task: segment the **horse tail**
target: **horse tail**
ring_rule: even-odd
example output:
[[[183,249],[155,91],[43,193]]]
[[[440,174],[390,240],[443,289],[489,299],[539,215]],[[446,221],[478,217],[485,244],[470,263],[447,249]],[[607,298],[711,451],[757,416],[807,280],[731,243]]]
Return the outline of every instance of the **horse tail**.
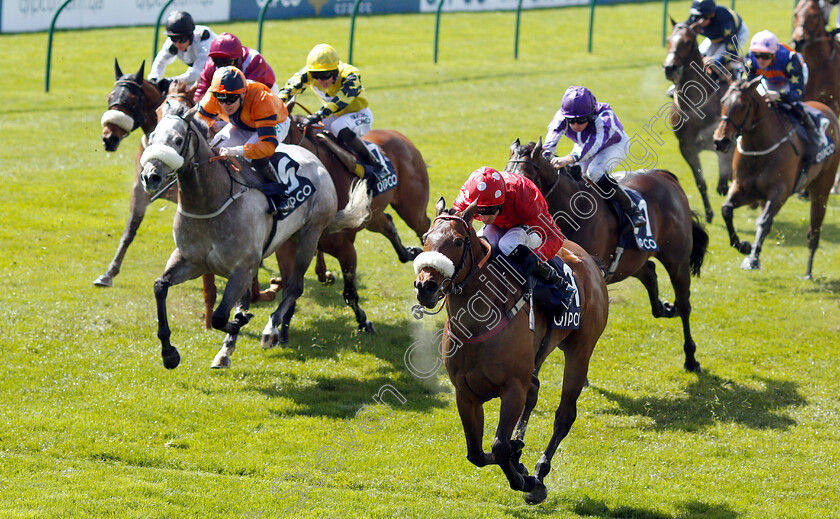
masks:
[[[690,271],[692,275],[699,277],[701,268],[706,254],[709,241],[709,235],[700,221],[700,215],[696,212],[692,212],[692,232],[693,244],[689,259]]]
[[[351,187],[349,194],[349,199],[345,208],[337,212],[335,218],[328,228],[328,232],[335,232],[343,229],[360,227],[370,216],[370,207],[372,200],[372,196],[368,193],[365,181],[356,181]]]

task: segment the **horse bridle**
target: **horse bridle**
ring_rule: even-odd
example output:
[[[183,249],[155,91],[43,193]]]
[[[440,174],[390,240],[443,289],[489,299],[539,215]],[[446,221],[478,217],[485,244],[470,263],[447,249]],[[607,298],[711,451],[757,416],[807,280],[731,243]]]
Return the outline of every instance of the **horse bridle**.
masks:
[[[732,125],[736,131],[735,135],[738,136],[742,135],[744,131],[751,131],[761,123],[767,116],[763,117],[754,123],[748,128],[744,129],[744,125],[750,118],[756,102],[754,99],[750,98],[751,103],[750,103],[745,116],[741,123],[739,125],[727,115],[721,115],[721,121],[723,122]],[[739,91],[742,91],[739,86]]]
[[[152,202],[161,196],[177,182],[178,177],[181,173],[200,165],[201,164],[187,159],[186,154],[191,143],[193,135],[197,135],[197,131],[192,126],[191,122],[186,120],[182,115],[167,113],[162,118],[170,118],[179,119],[186,124],[187,130],[185,138],[180,150],[178,150],[178,154],[184,157],[184,164],[176,170],[172,170],[165,178],[170,181],[165,186],[152,196]],[[193,158],[195,158],[196,152],[193,152]]]
[[[535,176],[540,183],[537,187],[541,189],[541,182],[539,173],[540,171],[540,166],[532,160],[530,158],[526,159],[522,158],[523,159],[509,159],[508,164],[525,164],[529,165],[534,168]],[[542,195],[546,198],[553,192],[559,181],[560,173],[557,169],[556,174],[554,181],[548,190]]]
[[[126,111],[132,118],[134,124],[131,130],[131,132],[142,126],[145,122],[145,116],[143,108],[143,103],[144,93],[142,85],[132,80],[122,79],[118,79],[115,83],[114,92],[119,87],[120,91],[113,103],[109,103],[108,110],[121,109],[118,111]],[[135,107],[128,107],[127,98],[129,94],[136,94],[138,102]]]
[[[833,38],[827,35],[820,37],[816,37],[816,33],[819,31],[820,27],[825,27],[827,21],[824,17],[822,11],[818,9],[818,11],[820,18],[820,22],[813,29],[809,29],[804,23],[797,24],[792,31],[796,33],[796,29],[802,28],[808,39],[804,41],[804,44],[800,52],[804,51],[807,47],[816,42],[828,40],[833,40]],[[798,14],[795,10],[794,17]]]
[[[699,46],[697,45],[695,40],[695,45],[692,45],[692,51],[685,58],[678,53],[673,51],[674,56],[680,61],[678,67],[680,67],[678,74],[681,78],[684,68],[687,66],[689,66],[695,56],[698,55],[701,57],[700,61],[702,62],[702,55],[699,50]],[[683,28],[688,29],[694,32],[694,30],[688,25],[682,23],[678,23],[674,28]]]

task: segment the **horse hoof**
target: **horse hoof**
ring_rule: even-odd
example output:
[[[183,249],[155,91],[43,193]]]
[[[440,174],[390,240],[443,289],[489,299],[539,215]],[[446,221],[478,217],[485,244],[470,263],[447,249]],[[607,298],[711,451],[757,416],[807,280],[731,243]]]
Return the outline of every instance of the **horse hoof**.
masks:
[[[231,367],[231,360],[229,356],[225,355],[217,354],[214,358],[212,362],[210,367],[213,369],[226,369]]]
[[[266,334],[262,335],[261,344],[262,349],[270,349],[277,345],[279,341],[279,335],[275,333],[273,334]]]
[[[537,480],[533,489],[529,492],[524,495],[524,499],[526,503],[530,505],[534,505],[542,503],[547,497],[547,490],[544,484]]]
[[[745,270],[760,270],[760,262],[758,258],[754,258],[746,257],[741,264],[741,268]]]
[[[407,255],[407,260],[403,262],[413,261],[419,254],[423,252],[423,248],[415,246],[411,246],[409,247],[404,247]]]
[[[176,348],[172,347],[172,352],[166,355],[162,355],[163,364],[166,369],[175,369],[179,365],[180,361],[180,356]]]
[[[708,210],[706,210],[705,215],[706,223],[712,223],[713,218],[714,214],[712,210],[710,209]]]
[[[318,279],[322,284],[326,286],[330,286],[334,284],[336,280],[335,276],[331,271],[327,271],[324,275],[322,279]]]
[[[700,365],[700,364],[695,361],[694,363],[688,363],[688,362],[684,364],[684,369],[689,372],[695,373],[696,374],[700,374],[702,373],[702,369]]]
[[[373,323],[370,321],[366,321],[365,323],[361,324],[359,324],[358,329],[360,331],[367,332],[372,334],[376,334],[375,329]]]
[[[95,286],[102,287],[113,287],[113,279],[111,275],[105,273],[98,277],[93,283]]]
[[[750,254],[752,251],[752,245],[748,242],[744,241],[740,241],[736,247],[739,252],[743,254]]]

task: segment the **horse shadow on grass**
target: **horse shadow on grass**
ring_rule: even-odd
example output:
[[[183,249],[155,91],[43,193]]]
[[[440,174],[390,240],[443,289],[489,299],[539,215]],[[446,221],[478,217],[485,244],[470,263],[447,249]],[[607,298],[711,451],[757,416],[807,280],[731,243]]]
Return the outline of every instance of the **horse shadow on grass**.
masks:
[[[773,225],[767,238],[767,245],[771,244],[782,247],[801,247],[807,250],[808,237],[807,237],[809,225],[807,216],[804,221],[791,221],[777,218],[773,220]],[[840,226],[833,222],[824,221],[820,229],[820,240],[821,244],[836,244],[840,243]],[[743,232],[747,237],[754,237],[755,227],[753,226],[749,228],[745,228]],[[744,238],[750,241],[752,238]]]
[[[587,497],[581,500],[577,500],[572,508],[573,512],[583,517],[590,517],[608,519],[672,519],[676,517],[683,519],[735,519],[740,515],[725,504],[709,504],[697,501],[692,501],[676,504],[680,510],[676,515],[672,515],[647,508],[623,505],[611,507],[603,501]]]
[[[789,381],[759,378],[764,388],[758,389],[750,387],[703,372],[686,388],[684,397],[664,397],[646,396],[635,398],[593,386],[592,389],[618,405],[618,409],[604,410],[604,414],[643,416],[653,420],[653,428],[659,430],[698,431],[718,423],[734,423],[755,429],[770,429],[787,430],[796,424],[795,420],[784,414],[784,409],[807,404],[806,400],[798,393],[797,384]]]

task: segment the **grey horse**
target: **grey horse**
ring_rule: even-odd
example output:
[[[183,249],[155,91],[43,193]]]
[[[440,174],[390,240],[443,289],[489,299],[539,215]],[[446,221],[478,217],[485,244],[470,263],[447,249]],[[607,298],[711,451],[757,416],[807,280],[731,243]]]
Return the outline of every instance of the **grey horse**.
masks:
[[[327,170],[311,152],[297,146],[277,146],[285,165],[293,165],[294,182],[311,186],[309,195],[280,220],[267,213],[267,200],[261,192],[252,187],[259,182],[250,165],[238,169],[227,159],[219,160],[207,142],[208,128],[200,121],[194,120],[195,108],[188,111],[164,114],[149,137],[149,145],[141,158],[141,180],[147,192],[155,192],[172,180],[176,181],[179,200],[173,226],[176,248],[171,254],[164,272],[154,283],[158,317],[158,336],[161,342],[164,367],[173,369],[180,363],[180,356],[170,341],[170,331],[167,320],[166,299],[169,287],[205,274],[219,275],[228,279],[223,296],[212,316],[212,327],[228,333],[210,367],[229,367],[240,328],[253,316],[247,312],[249,302],[248,291],[262,259],[295,234],[298,241],[292,276],[285,284],[282,301],[271,315],[262,337],[263,348],[288,340],[289,324],[295,308],[295,301],[303,293],[303,277],[315,253],[318,240],[323,232],[359,226],[369,215],[370,198],[361,182],[352,188],[346,209],[337,212],[337,195]],[[241,308],[230,322],[230,314],[237,302]]]

